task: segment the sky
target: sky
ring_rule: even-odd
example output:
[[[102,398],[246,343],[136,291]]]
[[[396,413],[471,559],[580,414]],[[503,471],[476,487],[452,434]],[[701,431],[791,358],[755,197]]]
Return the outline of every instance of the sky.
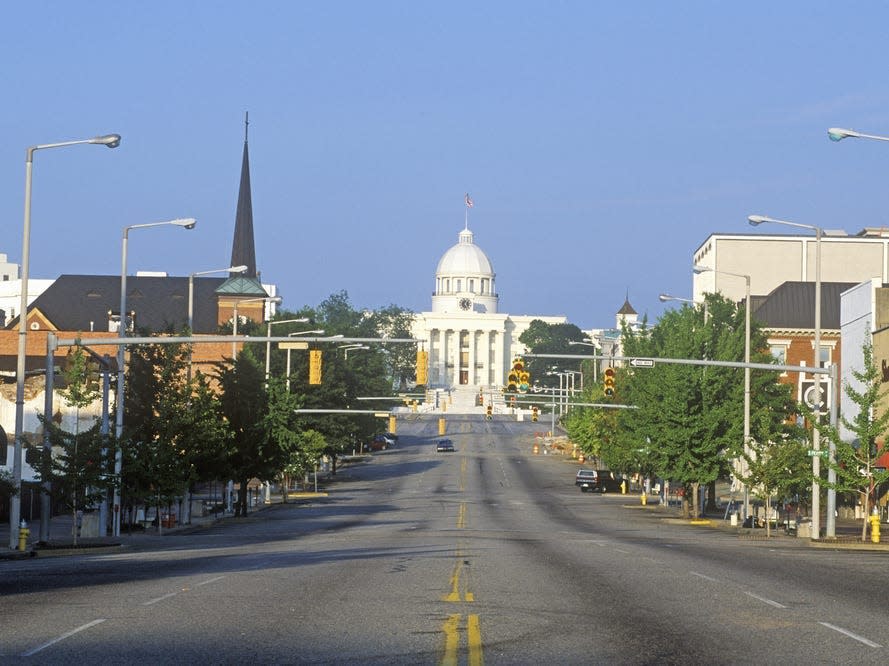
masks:
[[[2,103],[0,107],[0,252],[21,263],[26,148],[36,145],[119,132],[120,148],[81,145],[34,153],[30,277],[52,279],[61,274],[120,274],[123,227],[186,216],[199,220],[193,232],[171,226],[130,232],[127,268],[182,275],[229,266],[247,111],[256,254],[263,281],[277,284],[287,310],[315,305],[343,290],[357,309],[394,305],[417,311],[430,309],[436,264],[464,227],[464,194],[473,198],[468,225],[495,268],[501,313],[563,315],[582,328],[611,327],[625,299],[652,322],[665,310],[657,294],[692,295],[692,255],[711,233],[790,232],[749,227],[745,218],[754,213],[854,233],[867,226],[889,225],[889,143],[853,139],[830,143],[826,128],[836,126],[889,136],[889,96],[886,30],[889,4],[874,2],[504,2],[200,2],[20,2],[6,6],[0,32]]]

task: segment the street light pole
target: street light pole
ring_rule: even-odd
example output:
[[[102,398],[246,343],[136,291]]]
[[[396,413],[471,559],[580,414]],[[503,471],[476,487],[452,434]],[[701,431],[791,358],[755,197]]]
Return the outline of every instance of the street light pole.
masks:
[[[695,265],[693,269],[695,273],[710,272],[738,277],[745,279],[745,352],[744,361],[747,365],[744,370],[744,394],[743,417],[743,449],[745,456],[749,454],[750,430],[750,388],[751,378],[750,374],[751,336],[751,276],[749,275],[717,270],[713,268]],[[744,480],[744,516],[745,520],[750,514],[749,485]],[[744,474],[749,469],[745,459],[742,463]]]
[[[265,297],[261,297],[242,299],[234,303],[233,310],[233,337],[237,337],[238,319],[238,306],[242,303],[246,303],[262,301],[272,303],[280,303],[283,299],[279,296],[272,297],[266,296]],[[232,344],[232,360],[235,361],[237,354],[236,343],[233,339]],[[263,312],[263,317],[265,316],[265,312]]]
[[[269,320],[267,328],[267,338],[271,338],[271,330],[273,325],[289,323],[305,323],[310,320],[307,318],[298,318],[296,319],[292,319],[273,321]],[[266,345],[265,374],[266,383],[268,382],[270,374],[270,355],[271,347],[270,340],[267,340]]]
[[[828,135],[831,140],[837,142],[847,138],[863,138],[882,141],[889,141],[889,137],[861,133],[850,129],[836,128],[828,128]]]
[[[116,537],[120,535],[120,493],[122,462],[121,442],[123,430],[125,396],[125,348],[124,344],[118,344],[117,355],[117,377],[115,435],[117,442],[115,457],[114,475],[115,481],[113,499],[112,535]],[[136,229],[163,226],[177,226],[189,230],[195,227],[197,221],[193,218],[181,218],[167,221],[130,225],[123,229],[122,240],[120,294],[120,306],[118,328],[118,339],[126,337],[126,291],[127,269],[128,234],[131,229]]]
[[[816,235],[815,301],[814,308],[814,358],[813,367],[820,367],[821,349],[821,240],[824,231],[821,227],[771,218],[759,215],[750,215],[747,220],[754,226],[764,223],[771,223],[813,230]],[[820,433],[819,428],[821,412],[821,376],[814,373],[813,399],[816,423],[813,429],[812,442],[814,454],[812,458],[812,539],[820,539]],[[828,486],[828,502],[826,535],[829,539],[835,536],[835,490]],[[828,475],[829,484],[835,482],[835,473],[832,466],[829,466]],[[835,446],[831,440],[828,447],[831,458],[835,455]]]
[[[194,272],[189,275],[188,292],[188,310],[187,315],[189,334],[193,337],[194,333],[193,326],[194,296],[194,277],[199,276],[223,272],[236,273],[243,273],[249,268],[245,265],[239,265],[226,268]],[[189,354],[189,359],[187,371],[187,380],[189,385],[192,377],[192,354],[190,349]]]
[[[24,396],[28,329],[27,320],[31,214],[32,172],[34,153],[39,150],[82,144],[91,144],[104,145],[110,148],[119,146],[121,139],[120,135],[110,134],[83,140],[78,140],[31,146],[26,149],[24,207],[24,216],[21,265],[19,324],[16,373],[16,393],[13,470],[13,481],[15,492],[10,499],[10,523],[9,548],[16,549],[18,542],[18,533],[21,514],[21,488],[24,421]],[[48,502],[42,501],[41,507],[47,506]]]

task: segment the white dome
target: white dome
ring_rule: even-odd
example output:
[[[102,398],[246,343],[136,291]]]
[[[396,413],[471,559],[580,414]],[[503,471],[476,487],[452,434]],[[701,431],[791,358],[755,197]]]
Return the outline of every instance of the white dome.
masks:
[[[459,242],[447,250],[439,261],[436,271],[436,276],[478,276],[493,277],[494,273],[491,263],[485,253],[473,241],[473,235],[470,230],[466,229],[459,234]]]

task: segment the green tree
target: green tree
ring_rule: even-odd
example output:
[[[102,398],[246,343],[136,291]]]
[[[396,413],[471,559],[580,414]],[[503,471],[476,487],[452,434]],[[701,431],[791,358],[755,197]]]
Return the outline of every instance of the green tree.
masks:
[[[550,324],[538,319],[531,321],[528,328],[519,336],[519,341],[534,354],[575,354],[577,350],[568,343],[571,341],[582,341],[586,338],[584,334],[576,325],[567,323]],[[526,362],[525,369],[530,374],[532,384],[544,387],[559,387],[559,377],[552,373],[568,370],[573,370],[577,371],[581,369],[580,361],[560,359],[558,363],[553,363],[553,359],[545,359],[529,358]]]
[[[889,481],[889,470],[877,466],[877,461],[885,452],[886,435],[889,430],[889,410],[880,409],[881,402],[889,392],[882,389],[882,372],[874,361],[872,344],[869,340],[863,347],[863,363],[861,369],[852,369],[851,373],[862,389],[857,389],[848,381],[844,387],[844,391],[858,409],[855,413],[841,416],[841,422],[854,437],[850,440],[841,438],[838,429],[826,424],[819,427],[824,436],[834,443],[836,451],[836,460],[833,467],[836,473],[835,489],[844,492],[855,492],[859,497],[864,510],[861,537],[863,542],[866,538],[870,508],[875,500],[873,496],[877,488]]]

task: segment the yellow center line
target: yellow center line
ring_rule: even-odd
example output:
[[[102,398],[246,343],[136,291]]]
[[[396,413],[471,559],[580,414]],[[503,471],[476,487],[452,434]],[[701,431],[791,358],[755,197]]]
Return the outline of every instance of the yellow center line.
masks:
[[[469,666],[482,666],[483,662],[483,658],[479,616],[475,614],[470,614],[467,618],[467,635],[469,655],[468,656],[468,662]]]
[[[443,626],[443,630],[445,635],[445,645],[443,658],[440,662],[442,666],[458,666],[457,652],[459,647],[459,622],[461,618],[461,614],[453,614],[448,617]]]

